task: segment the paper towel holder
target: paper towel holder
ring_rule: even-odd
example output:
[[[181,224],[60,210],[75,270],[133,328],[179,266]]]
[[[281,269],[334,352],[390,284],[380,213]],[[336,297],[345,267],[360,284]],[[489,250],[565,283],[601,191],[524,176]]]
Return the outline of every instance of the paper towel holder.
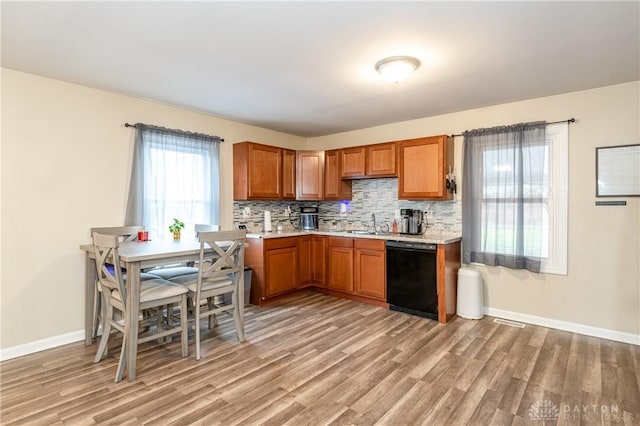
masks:
[[[264,213],[264,232],[272,232],[271,221],[271,215],[269,210],[265,210]]]

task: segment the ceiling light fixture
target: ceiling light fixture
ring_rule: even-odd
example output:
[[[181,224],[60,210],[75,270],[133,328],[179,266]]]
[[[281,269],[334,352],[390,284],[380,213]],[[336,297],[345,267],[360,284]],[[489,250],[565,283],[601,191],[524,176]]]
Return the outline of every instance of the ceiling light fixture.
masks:
[[[417,58],[406,56],[396,56],[390,57],[381,60],[375,64],[375,68],[384,80],[395,83],[402,81],[409,77],[421,64]]]

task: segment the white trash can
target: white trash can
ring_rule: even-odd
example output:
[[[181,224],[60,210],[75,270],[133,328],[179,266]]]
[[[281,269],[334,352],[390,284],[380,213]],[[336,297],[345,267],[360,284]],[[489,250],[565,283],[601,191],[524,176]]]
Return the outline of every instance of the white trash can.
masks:
[[[458,272],[457,297],[457,315],[463,318],[470,319],[482,319],[484,315],[483,312],[483,292],[482,279],[479,271],[467,268],[460,268]]]

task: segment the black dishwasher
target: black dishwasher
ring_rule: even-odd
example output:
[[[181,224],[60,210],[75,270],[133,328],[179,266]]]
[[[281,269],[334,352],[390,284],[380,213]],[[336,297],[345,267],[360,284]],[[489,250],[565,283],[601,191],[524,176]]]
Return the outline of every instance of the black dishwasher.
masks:
[[[430,244],[414,242],[394,241],[386,241],[387,286],[387,301],[390,305],[390,309],[437,320],[438,316],[438,304],[437,285],[436,244]]]

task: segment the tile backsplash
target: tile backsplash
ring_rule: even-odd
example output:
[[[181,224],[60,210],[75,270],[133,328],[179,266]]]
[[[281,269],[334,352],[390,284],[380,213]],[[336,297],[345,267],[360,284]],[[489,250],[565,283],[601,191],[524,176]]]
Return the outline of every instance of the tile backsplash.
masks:
[[[456,233],[462,230],[462,207],[460,201],[420,201],[398,200],[398,178],[390,178],[386,179],[362,179],[353,181],[353,199],[348,201],[233,201],[233,221],[234,227],[244,223],[250,232],[260,232],[264,230],[264,210],[271,211],[271,223],[274,231],[279,224],[286,231],[294,230],[300,215],[300,206],[317,206],[319,211],[320,228],[329,228],[334,221],[346,220],[346,229],[366,228],[371,222],[371,213],[376,214],[376,224],[381,225],[388,224],[390,228],[396,212],[401,209],[408,209],[429,210],[434,213],[428,221],[428,230]],[[341,204],[346,204],[347,215],[340,215]],[[285,210],[289,206],[292,212],[289,218],[285,216]],[[242,216],[246,208],[250,209],[247,217]]]
[[[398,200],[398,185],[397,178],[387,178],[385,179],[370,179],[354,180],[352,185],[353,193],[352,200],[348,201],[234,201],[233,208],[233,218],[234,226],[245,223],[249,232],[262,232],[264,227],[264,211],[271,211],[272,230],[275,230],[277,225],[282,225],[284,230],[294,230],[298,220],[301,206],[317,206],[319,211],[320,228],[327,228],[332,225],[334,220],[346,220],[347,229],[365,228],[371,224],[371,214],[375,213],[377,226],[387,224],[391,226],[396,211],[405,208],[433,211],[432,218],[428,219],[428,231],[461,232],[461,221],[462,211],[460,201],[420,201]],[[346,203],[346,215],[340,215],[341,206]],[[289,206],[292,212],[289,218],[285,216],[285,210]],[[246,218],[243,215],[245,208],[249,208],[249,213]]]

